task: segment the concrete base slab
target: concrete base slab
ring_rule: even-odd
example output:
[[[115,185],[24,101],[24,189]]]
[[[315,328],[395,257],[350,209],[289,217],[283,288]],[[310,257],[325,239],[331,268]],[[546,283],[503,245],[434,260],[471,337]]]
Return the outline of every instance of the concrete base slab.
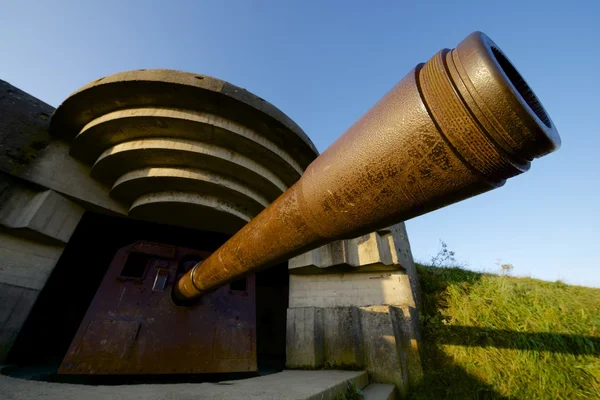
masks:
[[[345,371],[329,370],[327,371],[286,371],[266,376],[242,380],[213,383],[189,384],[172,384],[154,385],[150,384],[113,386],[93,386],[29,381],[0,375],[0,399],[23,400],[36,399],[77,400],[81,399],[92,400],[137,399],[143,400],[175,399],[180,400],[191,399],[198,400],[229,399],[266,400],[270,399],[293,400],[332,400],[346,392],[349,382],[353,382],[357,388],[364,388],[368,383],[368,374],[362,371]]]
[[[396,393],[395,386],[390,384],[381,384],[373,383],[366,387],[363,391],[364,396],[364,400],[396,400]]]

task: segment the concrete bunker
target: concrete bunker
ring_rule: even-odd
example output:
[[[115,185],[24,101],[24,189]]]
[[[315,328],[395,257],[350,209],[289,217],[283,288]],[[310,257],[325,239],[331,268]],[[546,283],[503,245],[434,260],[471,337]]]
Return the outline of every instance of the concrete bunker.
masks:
[[[389,369],[368,355],[377,348],[380,334],[404,344],[398,325],[416,305],[414,268],[403,223],[354,239],[337,241],[255,274],[254,347],[255,368],[216,373],[145,371],[141,375],[120,372],[65,375],[55,374],[74,340],[117,252],[140,242],[211,253],[294,182],[318,154],[312,143],[297,125],[269,103],[240,88],[214,78],[168,70],[130,71],[95,81],[71,95],[57,110],[2,81],[6,114],[2,120],[6,153],[1,158],[3,191],[1,221],[3,225],[4,259],[14,264],[2,278],[5,313],[1,339],[3,363],[27,368],[3,370],[21,377],[95,384],[100,383],[208,381],[276,372],[285,367],[307,369],[334,368],[368,369],[372,374]],[[360,333],[370,314],[378,316],[380,332],[369,338],[370,331]],[[383,379],[404,387],[407,373],[402,366]],[[147,259],[134,257],[125,274],[133,279]],[[405,347],[392,345],[389,361],[401,365]],[[376,311],[360,308],[384,302],[403,308],[402,315],[386,306]],[[339,291],[353,293],[331,304],[318,300],[334,298]],[[195,262],[193,253],[176,260],[182,264]],[[232,282],[234,292],[244,290],[242,282]],[[117,323],[125,331],[143,328]],[[348,322],[336,329],[343,319]]]
[[[40,273],[39,299],[30,301],[27,321],[22,317],[3,354],[7,363],[53,367],[64,363],[59,372],[83,375],[154,374],[201,374],[234,373],[247,375],[282,370],[285,364],[285,333],[289,283],[287,263],[233,282],[205,316],[216,326],[177,346],[169,343],[168,330],[176,328],[178,318],[173,319],[157,341],[140,354],[158,353],[163,347],[170,350],[150,368],[128,369],[122,345],[130,349],[136,340],[143,340],[143,323],[135,322],[136,312],[119,315],[123,302],[106,306],[103,316],[88,315],[96,305],[114,297],[107,285],[126,293],[135,289],[134,307],[153,311],[157,298],[171,298],[155,288],[158,281],[166,294],[182,271],[212,252],[298,179],[305,168],[319,154],[303,131],[278,109],[245,90],[214,78],[168,70],[129,71],[100,79],[73,93],[55,112],[44,110],[39,132],[29,133],[43,136],[40,156],[35,167],[25,164],[28,176],[33,175],[34,183],[18,178],[4,194],[15,215],[23,213],[25,192],[33,199],[46,189],[60,190],[61,216],[71,217],[70,232],[41,232],[35,227],[24,227],[43,242],[56,242],[55,265]],[[107,343],[104,352],[98,343],[99,354],[80,354],[82,364],[71,373],[64,358],[71,345],[79,355],[86,340]],[[204,341],[206,346],[198,350],[214,367],[184,368],[182,360],[192,344]],[[26,102],[15,106],[50,107],[5,84],[7,92]],[[198,327],[209,324],[196,311],[180,317],[186,330],[194,320]],[[116,279],[106,278],[120,251],[128,254]],[[113,344],[89,334],[106,328],[105,336],[113,336]],[[243,355],[230,351],[239,340],[248,344]],[[243,310],[229,303],[242,299],[247,303]],[[155,280],[147,296],[144,280]],[[114,335],[122,329],[122,344],[115,343]],[[46,221],[51,230],[63,221]],[[54,201],[45,213],[56,213]],[[82,359],[104,359],[90,363]],[[156,278],[144,275],[156,272]],[[190,360],[191,365],[205,365]],[[49,127],[45,120],[52,115]],[[146,315],[146,323],[154,318]],[[102,328],[107,321],[113,325]],[[149,363],[142,358],[137,363]]]
[[[444,49],[409,73],[318,159],[316,149],[299,127],[272,105],[240,88],[214,78],[168,70],[133,71],[102,78],[73,93],[54,113],[50,107],[2,81],[0,132],[3,143],[0,156],[1,302],[0,358],[19,358],[43,333],[54,317],[77,330],[56,339],[65,342],[74,337],[58,372],[92,375],[246,372],[258,371],[257,350],[268,336],[258,334],[259,326],[282,331],[282,309],[286,306],[285,364],[289,369],[364,368],[372,381],[391,383],[402,393],[421,376],[417,314],[418,296],[413,261],[402,221],[501,186],[507,179],[526,171],[531,161],[557,149],[561,142],[555,127],[508,70],[493,41],[476,31],[452,50]],[[81,304],[62,306],[74,312],[63,316],[46,304],[81,288]],[[95,254],[100,254],[90,265],[106,258],[103,267],[91,268],[87,277],[70,280],[73,270]],[[177,281],[177,300],[200,300],[196,304],[174,305],[167,287]],[[171,321],[191,329],[186,339],[170,333]],[[258,271],[269,263],[283,263],[259,279]],[[281,345],[269,338],[273,358],[281,357]],[[105,247],[89,247],[101,231]],[[100,288],[82,317],[92,287]],[[52,359],[52,351],[42,348],[36,357]],[[228,304],[245,304],[243,313]],[[490,123],[494,115],[504,115],[503,120]],[[104,223],[113,225],[104,231],[97,226]],[[35,310],[22,328],[35,303]]]

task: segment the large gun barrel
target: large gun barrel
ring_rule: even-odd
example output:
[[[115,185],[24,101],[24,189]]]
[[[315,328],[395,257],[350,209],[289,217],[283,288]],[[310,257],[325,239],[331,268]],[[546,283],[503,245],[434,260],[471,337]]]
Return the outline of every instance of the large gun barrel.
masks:
[[[175,298],[183,302],[193,300],[210,291],[239,277],[272,265],[336,239],[354,237],[434,210],[501,186],[509,178],[527,171],[531,161],[557,149],[561,145],[558,132],[536,96],[499,47],[483,33],[474,32],[452,50],[443,49],[424,64],[419,64],[307,168],[301,179],[245,226],[215,252],[178,281],[174,292]]]

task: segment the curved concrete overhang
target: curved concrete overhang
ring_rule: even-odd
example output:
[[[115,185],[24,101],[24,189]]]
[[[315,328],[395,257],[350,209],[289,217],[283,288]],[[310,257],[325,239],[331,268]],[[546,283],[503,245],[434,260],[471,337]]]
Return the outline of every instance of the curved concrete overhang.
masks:
[[[124,204],[132,217],[151,221],[228,233],[234,233],[298,180],[305,169],[319,155],[314,145],[300,127],[273,105],[245,90],[218,79],[198,74],[159,69],[122,72],[92,82],[70,95],[56,111],[51,119],[50,134],[71,141],[70,155],[91,167],[91,177],[111,188],[111,197]]]

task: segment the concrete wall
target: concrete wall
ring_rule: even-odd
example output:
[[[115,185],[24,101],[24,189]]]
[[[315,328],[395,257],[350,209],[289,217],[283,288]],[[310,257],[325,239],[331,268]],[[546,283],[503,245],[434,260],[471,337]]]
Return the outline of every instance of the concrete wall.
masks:
[[[413,305],[412,291],[406,289],[410,287],[408,275],[403,271],[382,271],[321,274],[317,275],[292,275],[290,282],[289,308],[308,307],[344,307],[349,305],[358,306],[381,305],[379,304],[408,305]]]
[[[37,298],[39,293],[61,254],[63,247],[56,245],[49,245],[13,236],[3,231],[0,235],[0,363],[4,360],[9,351]]]
[[[419,353],[418,288],[416,273],[404,224],[402,223],[379,231],[353,239],[334,242],[290,260],[290,295],[287,324],[287,367],[308,369],[335,368],[366,369],[374,382],[394,383],[401,393],[421,379],[422,373]]]
[[[5,358],[44,285],[61,255],[64,248],[84,212],[83,208],[50,190],[36,190],[28,183],[0,174],[0,180],[4,189],[0,197],[0,363]]]
[[[69,157],[66,143],[51,141],[47,130],[53,108],[5,82],[0,80],[0,363],[4,360],[46,281],[52,271],[83,214],[85,206],[100,210],[119,213],[121,207],[107,197],[106,190],[87,177],[87,168]]]
[[[92,210],[117,214],[126,214],[126,208],[109,197],[109,188],[89,177],[89,167],[69,156],[69,146],[67,142],[50,137],[48,130],[51,116],[54,108],[0,79],[0,171],[10,176],[36,185],[42,188],[50,189]]]

